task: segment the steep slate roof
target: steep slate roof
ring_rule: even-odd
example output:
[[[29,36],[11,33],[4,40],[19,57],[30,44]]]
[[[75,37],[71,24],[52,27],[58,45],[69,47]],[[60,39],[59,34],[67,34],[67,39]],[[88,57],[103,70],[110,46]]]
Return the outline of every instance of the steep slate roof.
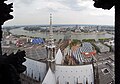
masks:
[[[26,57],[30,58],[34,60],[38,60],[42,58],[43,59],[47,57],[47,56],[46,52],[47,54],[46,48],[42,47],[40,48],[33,48],[25,49],[26,53]]]
[[[56,62],[55,60],[56,64],[61,64],[63,57],[61,50],[59,49],[55,57]]]
[[[55,75],[56,74],[52,72],[50,68],[49,69],[42,83],[43,84],[56,84]]]

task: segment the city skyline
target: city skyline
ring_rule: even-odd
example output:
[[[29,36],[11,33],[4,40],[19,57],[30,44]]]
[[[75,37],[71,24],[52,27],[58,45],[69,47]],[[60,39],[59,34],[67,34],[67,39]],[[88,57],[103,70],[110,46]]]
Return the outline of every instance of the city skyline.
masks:
[[[18,0],[10,0],[6,2],[8,3],[13,2],[13,13],[11,13],[14,17],[13,19],[6,22],[5,23],[4,25],[6,26],[23,25],[34,25],[49,24],[48,21],[49,15],[51,12],[54,18],[53,20],[53,24],[88,24],[105,25],[114,25],[114,7],[110,10],[104,10],[100,8],[100,9],[95,8],[93,5],[94,2],[91,0],[58,0],[33,0],[35,1],[29,0],[24,0],[26,1]]]

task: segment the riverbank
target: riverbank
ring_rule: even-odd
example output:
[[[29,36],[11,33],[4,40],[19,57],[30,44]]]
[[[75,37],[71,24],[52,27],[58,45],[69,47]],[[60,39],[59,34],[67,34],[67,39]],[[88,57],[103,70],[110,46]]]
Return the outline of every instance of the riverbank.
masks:
[[[87,39],[96,39],[94,40],[98,41],[98,39],[105,38],[112,38],[115,36],[104,32],[103,33],[101,32],[102,33],[99,32],[97,33],[81,33],[71,34],[71,39],[76,39],[80,40]],[[48,38],[48,36],[49,34],[45,32],[46,33],[37,32],[33,32],[35,33],[27,31],[22,28],[24,27],[10,30],[10,32],[14,35],[24,35],[30,37],[37,37],[44,38]],[[61,33],[57,34],[59,33],[54,33],[54,34],[53,38],[57,40],[61,39],[65,39],[64,38],[66,34],[67,33]]]

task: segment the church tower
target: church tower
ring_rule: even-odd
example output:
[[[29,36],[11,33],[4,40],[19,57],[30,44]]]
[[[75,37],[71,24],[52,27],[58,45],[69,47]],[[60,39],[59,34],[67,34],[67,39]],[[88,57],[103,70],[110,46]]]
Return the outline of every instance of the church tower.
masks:
[[[52,14],[50,14],[50,22],[49,33],[49,37],[48,42],[46,48],[47,52],[47,56],[48,68],[50,67],[53,72],[55,71],[55,49],[56,47],[54,43],[53,35],[52,22]]]

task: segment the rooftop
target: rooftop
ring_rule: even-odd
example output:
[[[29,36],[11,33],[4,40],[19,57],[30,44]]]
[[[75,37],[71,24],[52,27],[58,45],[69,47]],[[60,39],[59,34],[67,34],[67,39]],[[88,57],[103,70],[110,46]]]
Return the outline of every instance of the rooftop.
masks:
[[[68,60],[70,60],[72,57],[73,61],[74,61],[78,64],[91,63],[93,59],[94,60],[95,60],[94,57],[96,53],[94,49],[93,51],[93,46],[89,43],[88,42],[84,42],[83,44],[82,42],[82,46],[74,46],[70,48],[69,46],[65,49],[64,54],[66,57],[65,61]]]

